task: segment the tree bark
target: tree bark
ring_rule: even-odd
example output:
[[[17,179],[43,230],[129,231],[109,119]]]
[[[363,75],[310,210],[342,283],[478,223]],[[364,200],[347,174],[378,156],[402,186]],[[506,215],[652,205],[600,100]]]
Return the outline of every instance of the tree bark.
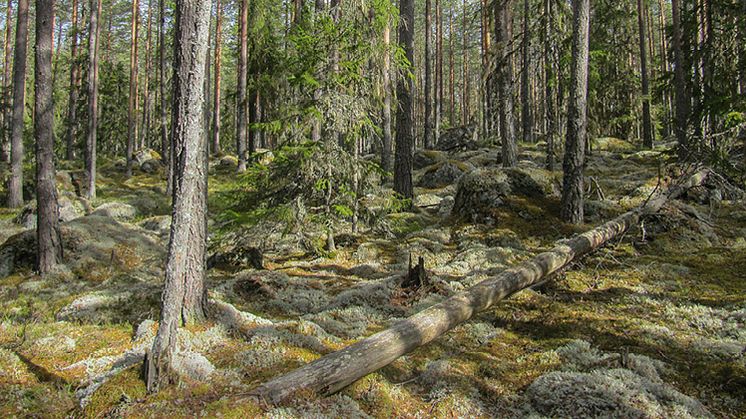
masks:
[[[672,0],[671,4],[672,10],[672,38],[674,65],[675,111],[675,133],[678,143],[680,159],[688,159],[691,151],[688,139],[687,127],[690,110],[690,98],[686,87],[685,70],[685,59],[682,45],[680,0]]]
[[[98,113],[98,88],[99,66],[99,20],[101,13],[101,0],[91,0],[90,5],[89,37],[88,41],[89,60],[88,83],[88,112],[89,116],[87,137],[85,151],[85,162],[88,180],[87,197],[91,200],[95,199],[96,195],[96,176]]]
[[[222,7],[221,0],[216,0],[216,16],[214,65],[215,69],[214,84],[214,90],[212,132],[212,151],[213,155],[218,155],[221,151],[220,142],[221,92],[221,57],[222,51],[221,47],[222,39]]]
[[[137,127],[138,68],[138,44],[139,16],[139,0],[133,0],[131,14],[131,34],[130,57],[129,67],[130,71],[129,88],[128,125],[128,136],[126,150],[126,177],[131,177],[132,173],[132,166],[135,144],[138,138]]]
[[[383,99],[382,110],[382,126],[383,133],[382,143],[381,166],[386,172],[390,172],[393,168],[392,157],[391,104],[392,97],[391,76],[391,62],[390,35],[391,17],[387,15],[383,33],[384,55],[383,59],[382,78]]]
[[[585,146],[587,139],[587,95],[589,44],[589,0],[579,0],[573,3],[573,33],[570,96],[568,111],[568,122],[565,153],[563,164],[563,189],[561,207],[561,218],[569,223],[578,224],[583,223],[583,169],[585,157]]]
[[[298,394],[314,393],[320,396],[333,394],[366,375],[384,367],[403,355],[431,342],[456,326],[472,318],[476,313],[486,310],[498,302],[524,289],[544,282],[553,274],[569,266],[572,262],[621,236],[643,216],[657,212],[668,199],[674,199],[689,187],[700,184],[705,174],[696,173],[687,183],[669,188],[668,193],[658,195],[649,201],[645,206],[626,213],[596,228],[556,244],[554,248],[501,273],[395,324],[390,328],[363,339],[345,348],[322,357],[302,367],[267,382],[252,390],[251,394],[263,401],[278,404]]]
[[[167,195],[171,195],[173,183],[173,160],[171,143],[169,139],[168,130],[167,102],[166,93],[166,71],[165,48],[165,19],[166,15],[165,0],[159,0],[159,73],[160,83],[159,87],[160,99],[160,131],[161,153],[167,168],[166,181],[167,182],[166,191]]]
[[[441,125],[443,105],[443,89],[444,85],[443,80],[443,26],[441,0],[436,0],[435,8],[436,12],[436,48],[435,71],[435,87],[436,91],[435,96],[434,123],[434,129],[433,146],[439,141],[441,130]]]
[[[462,62],[463,60],[462,69],[463,74],[462,77],[462,125],[468,125],[470,117],[469,106],[470,99],[469,94],[470,87],[469,78],[469,57],[468,53],[469,49],[468,42],[467,19],[467,1],[463,0],[462,33]]]
[[[551,171],[555,171],[555,147],[554,143],[556,136],[556,127],[554,101],[555,101],[554,88],[555,80],[553,59],[554,55],[552,39],[553,17],[552,0],[544,0],[544,56],[545,86],[545,114],[547,130],[546,137],[547,144],[546,149],[547,158],[546,163],[547,170]]]
[[[496,67],[498,88],[498,105],[500,118],[499,122],[501,142],[501,158],[503,167],[513,167],[517,162],[517,154],[515,132],[515,122],[513,108],[513,64],[511,48],[513,39],[512,32],[512,19],[511,0],[497,0],[495,4],[497,8],[495,12],[496,19],[495,26],[496,34],[495,39],[498,49],[498,62]]]
[[[151,55],[152,47],[152,0],[148,0],[148,5],[147,26],[146,33],[145,56],[145,70],[143,87],[142,116],[142,127],[140,131],[140,148],[151,148],[150,132],[151,112],[150,76],[152,65]]]
[[[425,112],[424,119],[424,148],[428,149],[433,147],[433,72],[432,65],[433,59],[432,36],[432,25],[431,0],[425,0],[425,62],[424,69],[425,73],[424,82],[425,80],[424,89]]]
[[[247,157],[246,152],[247,126],[248,109],[247,96],[247,41],[248,19],[248,0],[240,0],[239,23],[239,53],[237,71],[237,108],[236,116],[237,120],[236,127],[236,136],[238,160],[238,171],[242,172],[246,170]]]
[[[530,38],[529,15],[530,11],[529,6],[529,0],[524,0],[523,4],[524,8],[523,21],[523,36],[522,55],[523,67],[521,75],[521,110],[522,132],[522,138],[524,142],[529,143],[534,141],[533,130],[533,118],[531,106],[530,84],[531,82],[529,75],[531,70],[530,51]]]
[[[77,112],[78,90],[78,74],[79,70],[78,55],[78,0],[72,0],[72,10],[70,36],[71,40],[71,56],[70,79],[67,122],[66,139],[66,151],[65,158],[72,161],[75,157],[75,145],[77,134]]]
[[[0,99],[0,131],[2,131],[0,137],[1,144],[0,145],[0,162],[10,162],[10,151],[11,147],[9,133],[9,126],[11,118],[10,105],[11,100],[10,95],[11,84],[10,80],[11,74],[11,51],[12,49],[10,41],[12,34],[12,0],[7,0],[4,38],[4,60],[2,86],[2,96]]]
[[[173,197],[172,224],[166,267],[166,272],[159,327],[151,352],[146,357],[147,388],[151,392],[157,391],[160,387],[176,378],[171,365],[174,353],[179,349],[177,345],[177,327],[205,320],[206,294],[204,283],[207,228],[206,218],[207,184],[207,141],[204,122],[204,84],[209,26],[210,0],[184,0],[177,2],[175,28],[173,134],[175,173]]]
[[[643,147],[649,149],[653,148],[653,136],[651,116],[649,84],[647,62],[646,33],[645,12],[643,0],[637,0],[640,56],[641,77],[642,99],[642,116],[643,138]]]
[[[8,185],[8,208],[17,208],[23,205],[23,170],[24,148],[23,142],[24,120],[26,77],[27,44],[28,32],[28,14],[29,0],[18,0],[18,9],[16,27],[15,46],[13,68],[13,104],[11,124],[11,175]]]
[[[449,112],[449,124],[452,128],[456,124],[455,107],[455,67],[453,37],[454,37],[453,14],[453,9],[451,6],[449,16],[449,35],[448,39],[449,43]]]
[[[400,17],[398,25],[398,35],[400,44],[410,65],[398,78],[397,85],[397,97],[399,104],[396,121],[395,167],[394,178],[394,191],[406,199],[413,199],[414,195],[412,180],[412,174],[414,139],[414,104],[412,96],[415,92],[413,79],[408,73],[415,70],[414,61],[414,0],[400,0],[399,6],[400,10]]]
[[[54,0],[36,0],[35,61],[35,73],[34,128],[36,144],[36,187],[37,209],[37,240],[38,248],[36,268],[41,275],[49,273],[62,258],[62,248],[59,227],[59,214],[55,181],[54,150],[54,115],[52,61],[53,41]]]

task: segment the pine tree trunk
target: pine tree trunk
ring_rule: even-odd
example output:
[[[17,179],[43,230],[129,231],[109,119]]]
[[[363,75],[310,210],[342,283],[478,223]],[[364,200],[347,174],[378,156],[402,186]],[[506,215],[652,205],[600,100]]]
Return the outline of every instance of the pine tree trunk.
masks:
[[[132,4],[131,19],[131,37],[129,71],[130,69],[129,88],[128,125],[128,133],[126,151],[126,177],[131,177],[132,173],[133,155],[136,142],[138,137],[137,128],[137,108],[138,86],[138,43],[139,15],[139,0],[133,0]]]
[[[383,36],[384,52],[382,74],[383,103],[382,106],[382,124],[383,136],[382,143],[381,166],[386,172],[390,172],[393,167],[392,159],[391,102],[392,98],[391,75],[390,25],[391,19],[387,14],[386,23],[383,30]]]
[[[523,36],[522,55],[523,67],[521,75],[521,102],[522,138],[524,142],[529,143],[533,142],[533,116],[531,110],[530,80],[529,75],[531,70],[530,53],[530,38],[529,15],[530,11],[529,6],[529,0],[524,0],[523,28]]]
[[[589,0],[579,0],[573,3],[573,32],[571,74],[570,95],[568,110],[568,122],[565,154],[563,164],[563,188],[561,208],[561,218],[569,223],[578,224],[583,223],[583,168],[585,156],[585,144],[587,140],[587,101],[589,42]]]
[[[175,170],[171,233],[166,264],[166,272],[159,326],[152,350],[146,358],[146,379],[148,391],[155,392],[163,385],[176,379],[171,364],[174,354],[177,350],[177,328],[205,320],[206,291],[204,286],[205,268],[205,254],[207,234],[206,212],[207,184],[207,141],[204,122],[204,84],[209,26],[210,0],[184,0],[177,2],[175,23],[173,141]]]
[[[437,143],[440,137],[443,105],[443,89],[444,85],[443,80],[443,22],[442,15],[441,0],[436,0],[436,51],[435,86],[436,90],[435,99],[434,122],[434,131],[433,146]]]
[[[247,41],[248,19],[248,0],[240,0],[239,23],[239,53],[237,71],[237,108],[236,116],[237,120],[236,125],[236,136],[238,160],[238,171],[242,172],[246,170],[247,157],[246,152],[247,126],[248,109],[247,96]]]
[[[469,110],[469,104],[470,100],[469,95],[469,91],[470,87],[469,82],[469,57],[468,53],[469,49],[468,41],[467,20],[467,1],[463,0],[462,33],[462,59],[463,63],[462,72],[462,112],[462,125],[466,125],[469,124],[470,115]]]
[[[401,74],[397,81],[397,98],[399,103],[396,120],[395,166],[394,179],[394,191],[408,199],[412,199],[414,195],[412,180],[412,173],[414,142],[414,104],[412,96],[415,92],[414,80],[407,74]],[[404,50],[407,59],[413,66],[404,72],[414,71],[414,11],[414,0],[399,0],[400,16],[398,28],[399,43]]]
[[[424,69],[425,67],[424,104],[425,108],[424,123],[424,148],[428,149],[432,148],[433,140],[433,72],[432,65],[433,59],[432,36],[432,25],[431,0],[425,0],[425,62]]]
[[[101,0],[91,0],[90,5],[89,40],[88,44],[89,60],[88,83],[88,128],[85,151],[85,162],[88,181],[87,195],[88,199],[93,200],[96,196],[96,176],[98,113],[98,88],[99,66],[99,20],[101,13]]]
[[[16,26],[15,47],[13,70],[13,104],[11,126],[11,177],[8,184],[8,208],[17,208],[22,206],[24,201],[22,188],[23,182],[23,170],[24,148],[23,141],[24,121],[25,99],[28,26],[28,14],[29,0],[18,0],[18,9]]]
[[[680,159],[688,159],[691,151],[687,131],[688,121],[690,110],[690,98],[686,87],[685,70],[685,59],[682,45],[680,0],[672,0],[672,38],[674,62],[675,114],[675,134],[678,142]]]
[[[66,160],[72,160],[75,158],[75,142],[77,135],[77,112],[78,90],[78,74],[79,70],[78,55],[78,0],[72,0],[72,11],[70,37],[71,37],[71,56],[70,79],[67,122],[66,141]]]
[[[555,171],[555,147],[556,129],[555,110],[554,105],[555,97],[553,89],[555,83],[554,66],[553,59],[554,55],[552,39],[553,17],[552,0],[544,0],[544,57],[545,63],[544,67],[545,73],[545,114],[547,131],[546,136],[546,152],[547,156],[546,165],[547,170]]]
[[[152,46],[152,0],[148,0],[148,7],[145,53],[145,70],[143,87],[142,118],[142,127],[140,131],[140,141],[141,147],[151,148],[150,133],[151,104],[150,87],[150,74],[152,66],[151,56]]]
[[[642,97],[642,115],[643,137],[643,147],[649,149],[653,148],[653,137],[651,116],[649,84],[647,64],[646,32],[643,0],[637,0],[640,55],[641,77]]]
[[[11,66],[10,62],[12,49],[10,41],[12,34],[12,0],[8,0],[6,10],[6,15],[4,37],[4,60],[2,86],[2,90],[0,100],[0,141],[3,141],[0,145],[0,162],[10,162],[11,141],[9,135],[9,127],[11,118],[10,105],[11,100],[10,95],[11,81],[10,83],[11,71]]]
[[[497,74],[496,78],[498,86],[498,104],[500,120],[499,125],[500,129],[502,166],[506,168],[516,166],[517,158],[515,131],[515,122],[513,108],[513,64],[511,46],[513,38],[512,33],[512,19],[511,0],[499,0],[495,3],[497,8],[495,12],[496,19],[495,26],[496,34],[495,39],[498,49],[497,63],[496,70]]]
[[[52,62],[53,40],[54,0],[36,0],[35,63],[35,72],[34,129],[36,144],[36,187],[37,209],[37,238],[38,248],[36,268],[41,275],[49,273],[62,258],[62,248],[59,227],[59,215],[55,177],[54,154],[54,118]]]
[[[449,73],[449,124],[452,128],[456,124],[455,107],[455,73],[454,50],[453,39],[454,35],[453,16],[453,9],[451,6],[449,16]]]
[[[215,69],[214,84],[214,89],[212,132],[212,151],[213,155],[217,155],[221,153],[220,139],[221,87],[221,72],[222,16],[222,7],[221,0],[216,0],[216,16],[214,65]]]
[[[172,149],[168,133],[167,99],[166,96],[166,72],[165,49],[165,19],[166,15],[165,4],[165,0],[159,0],[159,59],[159,77],[160,81],[159,85],[160,107],[160,132],[161,154],[166,165],[167,169],[167,181],[166,192],[168,196],[172,193],[173,178],[173,166]]]

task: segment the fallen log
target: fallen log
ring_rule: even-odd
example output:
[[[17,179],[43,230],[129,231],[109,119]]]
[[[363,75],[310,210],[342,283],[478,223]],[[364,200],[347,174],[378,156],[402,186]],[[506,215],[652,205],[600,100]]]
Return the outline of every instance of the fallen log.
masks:
[[[659,211],[666,201],[678,197],[690,187],[701,184],[709,172],[705,170],[700,170],[683,183],[669,187],[666,193],[655,193],[641,206],[589,231],[558,243],[554,248],[503,272],[397,323],[388,329],[361,340],[345,348],[322,357],[302,367],[275,378],[255,388],[250,394],[268,403],[277,404],[300,392],[305,393],[311,392],[320,395],[331,395],[366,375],[386,366],[401,356],[432,341],[454,327],[512,294],[543,281],[550,275],[564,268],[577,258],[594,250],[623,234],[644,215]]]

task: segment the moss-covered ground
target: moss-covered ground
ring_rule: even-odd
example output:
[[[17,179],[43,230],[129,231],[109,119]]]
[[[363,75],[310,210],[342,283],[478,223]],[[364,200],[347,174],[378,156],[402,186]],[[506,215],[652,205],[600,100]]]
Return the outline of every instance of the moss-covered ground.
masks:
[[[302,395],[285,406],[271,407],[247,395],[254,386],[349,344],[482,279],[551,246],[557,240],[589,228],[645,200],[657,183],[664,155],[640,157],[628,143],[604,139],[589,158],[588,173],[606,199],[598,203],[599,190],[589,191],[595,200],[584,226],[569,226],[559,221],[559,202],[555,195],[541,198],[510,197],[497,211],[495,225],[471,225],[426,206],[413,213],[388,215],[386,234],[374,228],[341,245],[336,253],[321,255],[305,252],[265,253],[265,270],[209,271],[210,294],[258,317],[257,321],[235,330],[215,321],[188,331],[194,349],[203,354],[215,370],[206,381],[187,379],[154,395],[146,394],[139,363],[126,367],[104,382],[81,407],[76,391],[88,387],[93,378],[109,370],[116,358],[141,343],[138,327],[143,320],[158,318],[157,298],[135,298],[121,292],[132,289],[150,293],[160,285],[163,253],[129,241],[105,261],[92,256],[89,269],[66,270],[43,280],[24,268],[0,280],[0,417],[442,417],[532,417],[595,416],[683,417],[690,416],[743,417],[746,413],[746,211],[742,202],[671,205],[614,243],[582,259],[544,285],[520,293],[329,398]],[[103,164],[97,204],[113,201],[127,202],[139,210],[135,222],[169,213],[162,174],[138,174],[127,181],[113,164]],[[431,275],[446,284],[446,291],[411,298],[397,291],[397,279],[407,267],[409,255],[424,256]],[[210,211],[213,219],[225,208],[219,193],[237,187],[233,170],[215,167],[210,175]],[[61,321],[60,315],[83,296],[106,295],[84,315]],[[21,232],[13,223],[15,211],[0,209],[1,228]],[[522,159],[541,163],[544,155],[534,145],[524,145]],[[426,192],[442,196],[454,195],[454,186]],[[486,153],[473,159],[474,166],[487,162]],[[613,397],[600,391],[604,387],[615,388]],[[107,303],[121,294],[125,302]],[[690,215],[693,208],[703,219]],[[211,240],[220,241],[225,231]]]

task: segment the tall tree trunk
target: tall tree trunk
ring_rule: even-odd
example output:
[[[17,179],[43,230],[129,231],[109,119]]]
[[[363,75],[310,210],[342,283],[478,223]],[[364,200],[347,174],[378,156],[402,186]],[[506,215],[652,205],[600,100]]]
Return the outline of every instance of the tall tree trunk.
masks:
[[[585,146],[587,131],[587,96],[589,45],[589,6],[590,0],[578,0],[573,2],[573,30],[570,99],[568,109],[568,122],[566,142],[566,149],[563,164],[563,188],[561,208],[561,218],[567,222],[580,225],[583,221],[583,171]]]
[[[437,143],[440,137],[443,105],[443,89],[444,85],[443,80],[443,22],[442,15],[441,0],[436,0],[436,52],[435,85],[436,90],[435,99],[434,124],[434,132],[433,145]]]
[[[452,128],[456,124],[455,109],[455,67],[453,37],[454,37],[453,14],[454,10],[450,6],[449,21],[449,34],[448,38],[449,44],[449,124]]]
[[[139,0],[133,0],[132,4],[131,19],[131,32],[130,61],[129,96],[128,119],[128,135],[126,151],[126,177],[132,176],[132,168],[134,148],[138,137],[137,128],[137,108],[138,86],[138,48],[139,10]]]
[[[0,162],[10,162],[10,149],[11,147],[9,133],[9,126],[11,118],[10,105],[11,100],[10,95],[11,81],[10,83],[11,71],[11,45],[10,41],[12,34],[12,0],[7,0],[6,15],[4,37],[4,60],[2,86],[2,90],[0,100],[0,141],[3,141],[0,145]]]
[[[237,120],[236,125],[237,129],[236,134],[238,161],[238,171],[242,172],[246,170],[247,157],[246,152],[247,124],[248,111],[247,94],[247,42],[248,20],[248,0],[240,0],[239,23],[239,53],[237,71],[237,108],[236,116]]]
[[[59,215],[55,177],[54,152],[54,120],[52,64],[53,38],[54,0],[36,0],[35,63],[35,73],[34,128],[36,144],[36,187],[37,209],[37,240],[38,248],[36,268],[41,275],[49,273],[62,258],[62,247],[59,226]]]
[[[649,84],[647,64],[646,35],[645,12],[643,0],[637,0],[638,12],[639,45],[640,49],[641,84],[642,90],[642,115],[643,137],[643,147],[650,149],[653,147],[653,137],[651,116]]]
[[[467,0],[463,0],[462,33],[462,47],[463,45],[462,56],[463,65],[462,72],[463,72],[462,79],[463,86],[462,95],[462,124],[465,125],[469,123],[469,101],[470,103],[469,92],[470,88],[469,81],[469,53],[467,22]]]
[[[385,171],[389,172],[393,169],[392,158],[391,104],[392,97],[391,78],[391,61],[390,34],[391,18],[387,13],[386,22],[383,31],[383,37],[384,51],[382,75],[383,102],[382,107],[382,122],[383,136],[382,143],[381,166]]]
[[[432,25],[431,0],[425,0],[425,66],[424,104],[425,108],[424,123],[424,148],[428,149],[432,148],[433,140],[433,77],[432,63],[433,59],[432,36]]]
[[[221,0],[216,0],[216,16],[214,65],[215,69],[214,82],[214,89],[212,132],[212,151],[213,155],[218,155],[221,151],[220,143],[221,91],[221,72],[222,16],[222,7]]]
[[[502,167],[514,167],[517,161],[517,155],[515,133],[515,124],[513,108],[513,63],[511,50],[513,37],[512,32],[512,19],[511,0],[497,0],[495,4],[497,8],[495,12],[496,19],[495,26],[496,34],[495,39],[498,49],[497,75],[500,123],[501,151]]]
[[[412,180],[412,174],[414,139],[414,104],[412,96],[415,92],[414,80],[407,74],[401,74],[397,81],[397,98],[399,102],[396,121],[395,167],[394,178],[394,191],[408,199],[413,199],[414,195]],[[400,0],[399,6],[400,10],[400,16],[398,27],[399,44],[404,50],[406,58],[413,66],[405,72],[414,71],[414,15],[414,0]]]
[[[28,25],[28,16],[29,0],[18,0],[18,12],[17,16],[13,70],[13,104],[11,126],[11,176],[8,186],[8,207],[17,208],[23,205],[23,168],[24,150],[23,141],[25,98]]]
[[[141,148],[151,148],[150,131],[151,106],[150,85],[150,74],[152,66],[151,56],[152,46],[152,0],[148,0],[148,7],[145,53],[145,70],[143,87],[142,124],[140,139]]]
[[[173,163],[172,148],[168,133],[167,99],[166,96],[166,71],[165,48],[165,19],[166,15],[165,0],[159,0],[159,75],[160,82],[159,86],[160,100],[160,133],[161,153],[167,168],[166,183],[167,181],[166,192],[169,196],[173,189]]]
[[[555,147],[556,129],[555,110],[554,105],[555,97],[553,89],[555,84],[554,66],[553,59],[554,55],[552,37],[552,29],[554,26],[553,17],[552,0],[544,0],[544,51],[545,91],[545,114],[547,131],[546,136],[546,152],[547,156],[546,165],[547,170],[551,171],[555,170]]]
[[[530,11],[529,6],[529,0],[524,0],[523,4],[524,8],[523,19],[523,32],[522,55],[523,67],[521,75],[521,107],[522,137],[523,141],[528,143],[534,141],[533,134],[533,118],[531,106],[530,83],[531,81],[529,75],[531,70],[530,51],[530,38],[529,15]]]
[[[102,7],[101,0],[90,0],[90,12],[88,48],[89,58],[88,83],[88,128],[85,151],[85,164],[88,181],[87,196],[92,201],[96,196],[96,167],[98,116],[98,88],[99,66],[99,22]]]
[[[674,77],[675,99],[675,133],[678,143],[680,159],[688,159],[691,153],[687,130],[690,107],[690,98],[686,87],[685,70],[685,59],[682,45],[680,0],[672,0],[672,41],[674,53]]]
[[[79,70],[78,55],[78,0],[72,0],[72,11],[70,37],[71,37],[71,56],[70,81],[68,107],[66,139],[66,153],[65,155],[67,160],[73,160],[75,156],[75,142],[77,135],[77,111],[78,89],[78,74]]]
[[[207,195],[207,141],[204,122],[204,84],[209,26],[210,0],[184,0],[176,3],[176,20],[175,24],[173,134],[175,171],[171,233],[166,264],[166,271],[159,327],[152,349],[146,359],[147,389],[152,392],[172,380],[174,376],[171,362],[177,349],[177,328],[205,320],[206,292],[204,284],[207,229],[206,217]]]

